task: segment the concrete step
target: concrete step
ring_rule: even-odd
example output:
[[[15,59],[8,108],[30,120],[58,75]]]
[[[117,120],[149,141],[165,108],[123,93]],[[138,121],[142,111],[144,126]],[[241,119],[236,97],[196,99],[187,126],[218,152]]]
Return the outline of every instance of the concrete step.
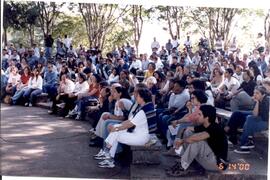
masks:
[[[50,110],[51,106],[52,106],[52,102],[39,102],[35,105],[38,107]]]
[[[206,172],[204,175],[196,175],[196,174],[186,177],[170,177],[166,175],[165,170],[166,168],[170,167],[174,164],[177,157],[170,157],[161,155],[161,164],[157,165],[135,165],[131,164],[130,169],[130,179],[178,179],[193,180],[200,179],[205,180],[203,179],[218,180],[244,180],[248,179],[253,180],[267,180],[267,159],[264,158],[259,154],[255,151],[248,155],[237,154],[233,152],[233,148],[229,152],[229,168],[221,173]]]

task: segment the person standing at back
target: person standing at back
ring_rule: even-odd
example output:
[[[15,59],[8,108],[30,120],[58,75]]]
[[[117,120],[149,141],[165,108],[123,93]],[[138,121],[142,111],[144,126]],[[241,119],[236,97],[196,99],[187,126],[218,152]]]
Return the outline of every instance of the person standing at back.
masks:
[[[49,35],[45,35],[45,40],[44,38],[45,44],[45,55],[48,60],[51,56],[52,54],[52,48],[54,40],[55,39],[53,39],[51,34],[47,34]]]

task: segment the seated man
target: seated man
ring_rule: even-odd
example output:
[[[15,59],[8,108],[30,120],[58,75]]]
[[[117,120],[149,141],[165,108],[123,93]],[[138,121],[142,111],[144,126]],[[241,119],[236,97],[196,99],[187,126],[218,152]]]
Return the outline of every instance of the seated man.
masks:
[[[166,136],[166,131],[167,133],[168,126],[172,120],[180,119],[181,118],[187,113],[186,109],[184,109],[187,102],[190,98],[190,96],[188,90],[184,87],[186,87],[186,85],[185,81],[181,80],[178,80],[174,82],[173,92],[170,96],[168,107],[168,109],[161,109],[157,110],[158,117],[158,126],[159,130],[164,137]]]
[[[51,62],[47,64],[47,68],[48,70],[44,75],[43,92],[48,94],[48,95],[52,100],[53,98],[53,97],[57,96],[57,87],[58,79],[57,72],[53,70],[53,65]]]
[[[182,145],[182,149],[180,153],[181,161],[174,165],[171,169],[167,170],[167,174],[173,176],[184,176],[190,173],[189,168],[191,163],[195,160],[206,170],[215,171],[220,171],[219,167],[220,163],[227,160],[228,149],[228,145],[226,136],[220,125],[215,122],[216,118],[216,110],[213,106],[209,105],[202,105],[199,112],[198,117],[198,123],[202,124],[194,127],[189,127],[184,133],[184,138],[175,140],[175,145],[178,150]]]

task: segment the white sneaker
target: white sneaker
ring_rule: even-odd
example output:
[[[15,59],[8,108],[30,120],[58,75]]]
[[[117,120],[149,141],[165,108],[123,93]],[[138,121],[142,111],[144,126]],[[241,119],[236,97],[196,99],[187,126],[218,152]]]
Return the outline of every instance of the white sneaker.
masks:
[[[76,109],[71,110],[73,111],[69,111],[69,115],[72,116],[76,115],[77,113]]]
[[[94,157],[98,157],[103,156],[105,155],[105,151],[102,149],[97,153],[99,154],[94,155]]]
[[[33,106],[32,103],[29,103],[29,107],[32,107]]]
[[[95,133],[95,129],[93,128],[88,131],[91,133]]]
[[[29,106],[29,103],[25,103],[25,106]]]
[[[99,164],[98,167],[105,168],[114,168],[115,166],[114,161],[112,160],[105,160],[98,163]]]
[[[94,159],[99,160],[107,160],[111,159],[111,157],[109,153],[104,152],[104,154],[102,154],[99,156],[95,156]]]
[[[64,108],[65,104],[66,103],[63,103],[55,105],[60,108]]]

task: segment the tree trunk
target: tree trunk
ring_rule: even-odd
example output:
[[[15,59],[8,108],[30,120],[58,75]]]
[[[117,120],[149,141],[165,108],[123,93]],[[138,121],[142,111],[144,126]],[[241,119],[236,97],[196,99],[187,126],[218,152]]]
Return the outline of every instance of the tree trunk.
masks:
[[[3,37],[4,35],[3,39],[4,43],[4,47],[7,46],[7,28],[4,28],[4,32]]]
[[[33,46],[34,42],[34,27],[31,27],[31,25],[28,29],[30,41],[31,46]]]

